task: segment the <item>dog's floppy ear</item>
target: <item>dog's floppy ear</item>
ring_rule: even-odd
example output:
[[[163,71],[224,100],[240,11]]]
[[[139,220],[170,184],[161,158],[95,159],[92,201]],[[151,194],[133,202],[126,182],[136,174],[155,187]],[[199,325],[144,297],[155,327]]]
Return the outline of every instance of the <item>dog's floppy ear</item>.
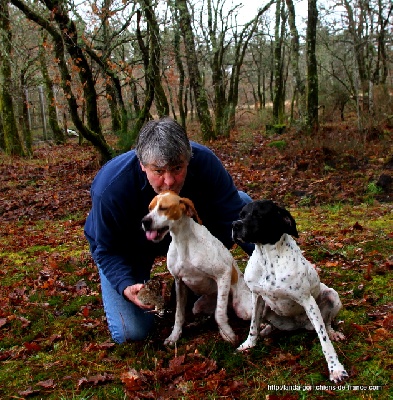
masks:
[[[158,199],[157,200],[157,196],[155,196],[150,203],[148,207],[149,212],[150,211],[154,209],[156,207]]]
[[[202,222],[197,213],[195,207],[193,203],[190,199],[186,198],[181,198],[179,203],[183,205],[185,209],[186,215],[193,219],[200,224],[202,224]]]
[[[294,219],[290,213],[284,208],[278,206],[278,211],[281,217],[282,217],[282,221],[284,225],[285,233],[289,234],[297,238],[299,237],[298,232],[296,227],[296,223]]]

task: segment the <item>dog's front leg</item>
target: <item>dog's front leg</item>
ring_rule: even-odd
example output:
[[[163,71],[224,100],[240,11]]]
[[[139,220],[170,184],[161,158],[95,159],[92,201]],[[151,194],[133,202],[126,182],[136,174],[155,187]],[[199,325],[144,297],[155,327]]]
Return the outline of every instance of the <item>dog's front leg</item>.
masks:
[[[243,351],[251,348],[255,346],[257,342],[260,330],[260,324],[262,316],[263,311],[265,306],[265,302],[261,296],[255,292],[252,292],[252,316],[251,320],[249,333],[248,337],[244,343],[237,348],[237,351]]]
[[[177,342],[181,335],[182,331],[182,327],[184,323],[185,319],[185,311],[187,299],[187,288],[181,278],[175,277],[176,301],[175,323],[172,332],[168,338],[164,342],[165,345],[173,346]]]
[[[322,317],[319,307],[314,298],[311,295],[308,299],[304,300],[301,304],[304,308],[306,312],[308,317],[313,325],[315,330],[317,333],[321,344],[322,350],[328,365],[329,373],[330,380],[336,383],[341,381],[348,377],[348,374],[345,370],[342,364],[339,362],[337,354],[331,342]]]
[[[215,313],[215,318],[220,331],[220,333],[224,340],[231,342],[234,345],[236,341],[236,336],[231,327],[229,326],[228,321],[227,311],[229,294],[230,286],[230,277],[223,276],[222,278],[217,280],[217,303]]]

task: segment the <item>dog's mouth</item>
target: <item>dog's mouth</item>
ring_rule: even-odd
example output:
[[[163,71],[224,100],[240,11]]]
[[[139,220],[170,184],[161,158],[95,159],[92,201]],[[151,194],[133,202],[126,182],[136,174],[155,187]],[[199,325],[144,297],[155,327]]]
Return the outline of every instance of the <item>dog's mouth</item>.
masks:
[[[236,243],[245,243],[245,242],[241,237],[233,235],[233,241]]]
[[[238,220],[239,221],[234,221],[232,225],[232,238],[234,242],[239,243],[244,243],[243,226],[242,221]]]
[[[168,232],[169,231],[169,227],[167,226],[165,226],[156,230],[147,230],[145,231],[146,237],[149,240],[155,242],[160,242]]]

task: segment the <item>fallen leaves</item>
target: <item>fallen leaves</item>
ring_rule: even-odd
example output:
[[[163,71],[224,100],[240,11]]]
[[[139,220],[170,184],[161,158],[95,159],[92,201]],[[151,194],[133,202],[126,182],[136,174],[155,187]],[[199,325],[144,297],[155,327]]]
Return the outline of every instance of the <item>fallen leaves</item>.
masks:
[[[114,376],[110,374],[104,373],[103,374],[99,374],[87,377],[84,377],[78,380],[77,385],[77,389],[80,389],[87,386],[95,386],[113,381],[114,380]]]
[[[0,215],[4,221],[12,221],[24,218],[28,220],[59,218],[79,211],[88,209],[90,202],[89,188],[97,167],[92,160],[95,151],[91,148],[76,150],[76,146],[69,143],[62,146],[55,146],[48,149],[41,148],[35,150],[33,159],[27,160],[16,158],[12,159],[12,163],[0,163],[0,181],[2,189],[2,204],[0,208]],[[48,163],[43,165],[42,161],[46,159]]]
[[[24,346],[28,352],[38,352],[42,350],[41,346],[38,343],[34,342],[26,342],[25,341]]]
[[[47,379],[49,380],[41,381],[37,382],[36,386],[40,386],[45,389],[54,389],[56,386],[53,379]]]
[[[215,360],[203,356],[197,352],[174,357],[170,360],[167,367],[159,366],[153,371],[149,370],[142,370],[138,371],[133,368],[121,374],[121,380],[125,387],[125,391],[129,399],[146,398],[182,398],[186,395],[188,399],[200,398],[207,393],[217,393],[217,396],[230,396],[235,399],[243,387],[245,387],[245,382],[233,380],[228,381],[225,369],[219,369]]]
[[[92,147],[70,144],[36,149],[33,158],[0,160],[0,236],[1,244],[0,331],[4,344],[0,359],[6,367],[21,368],[21,364],[28,364],[29,369],[20,373],[17,390],[13,382],[3,381],[14,396],[61,397],[70,388],[73,393],[110,393],[112,389],[125,390],[129,398],[155,399],[245,398],[255,396],[247,379],[257,382],[259,393],[262,399],[267,379],[280,379],[284,376],[305,377],[314,373],[314,369],[303,365],[302,358],[289,343],[291,333],[264,341],[260,348],[246,358],[246,368],[234,368],[230,362],[222,360],[208,349],[203,356],[194,350],[215,339],[208,334],[194,333],[186,339],[191,348],[180,345],[178,350],[187,354],[174,357],[170,351],[156,351],[162,340],[156,337],[133,355],[118,350],[110,341],[100,302],[97,271],[91,259],[83,233],[83,225],[90,206],[89,186],[98,169]],[[393,270],[393,259],[387,257],[384,248],[377,252],[374,240],[380,226],[369,224],[374,220],[391,219],[391,207],[376,204],[365,209],[347,224],[343,216],[335,226],[329,226],[333,212],[320,207],[309,207],[308,216],[313,225],[299,239],[302,249],[319,256],[311,260],[323,274],[323,281],[338,289],[347,315],[343,328],[352,345],[356,340],[359,364],[378,357],[387,370],[389,351],[377,353],[391,338],[393,327],[392,305],[380,296],[381,281]],[[224,140],[211,143],[213,149],[227,167],[239,189],[247,191],[253,198],[270,198],[291,206],[333,204],[338,201],[355,206],[364,200],[364,189],[380,172],[380,163],[360,164],[357,171],[340,169],[338,158],[334,170],[323,170],[327,157],[321,149],[301,149],[290,146],[287,155],[267,145],[270,139],[257,132],[247,147],[241,140]],[[348,367],[352,377],[360,376],[363,369],[348,355]],[[297,394],[269,394],[269,398],[298,398]],[[390,227],[381,240],[388,242],[393,236]],[[148,358],[157,357],[154,365],[139,360]],[[245,325],[237,329],[246,336],[249,327]],[[263,370],[261,380],[255,377]],[[347,255],[352,246],[354,254]],[[254,378],[237,378],[250,375]],[[343,343],[342,352],[348,347]]]

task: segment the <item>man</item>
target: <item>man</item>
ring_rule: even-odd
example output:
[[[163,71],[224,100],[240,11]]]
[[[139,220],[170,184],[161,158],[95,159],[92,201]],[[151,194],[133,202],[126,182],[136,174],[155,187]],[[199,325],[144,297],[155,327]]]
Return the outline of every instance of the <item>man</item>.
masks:
[[[154,316],[147,312],[152,308],[142,304],[137,297],[139,291],[150,277],[150,272],[155,259],[158,255],[166,255],[170,240],[169,234],[160,244],[148,241],[141,227],[141,221],[148,211],[148,205],[156,194],[167,190],[171,190],[192,200],[204,225],[229,248],[232,246],[231,227],[233,221],[237,219],[241,208],[252,199],[243,192],[238,192],[230,176],[214,153],[204,146],[189,141],[183,128],[172,119],[167,117],[156,121],[150,121],[140,130],[135,149],[116,157],[103,166],[93,181],[91,189],[92,206],[85,225],[85,235],[89,242],[92,255],[99,269],[103,302],[109,328],[114,342],[121,343],[131,340],[141,340],[146,338],[154,325]],[[245,246],[245,250],[251,255],[252,248]]]

